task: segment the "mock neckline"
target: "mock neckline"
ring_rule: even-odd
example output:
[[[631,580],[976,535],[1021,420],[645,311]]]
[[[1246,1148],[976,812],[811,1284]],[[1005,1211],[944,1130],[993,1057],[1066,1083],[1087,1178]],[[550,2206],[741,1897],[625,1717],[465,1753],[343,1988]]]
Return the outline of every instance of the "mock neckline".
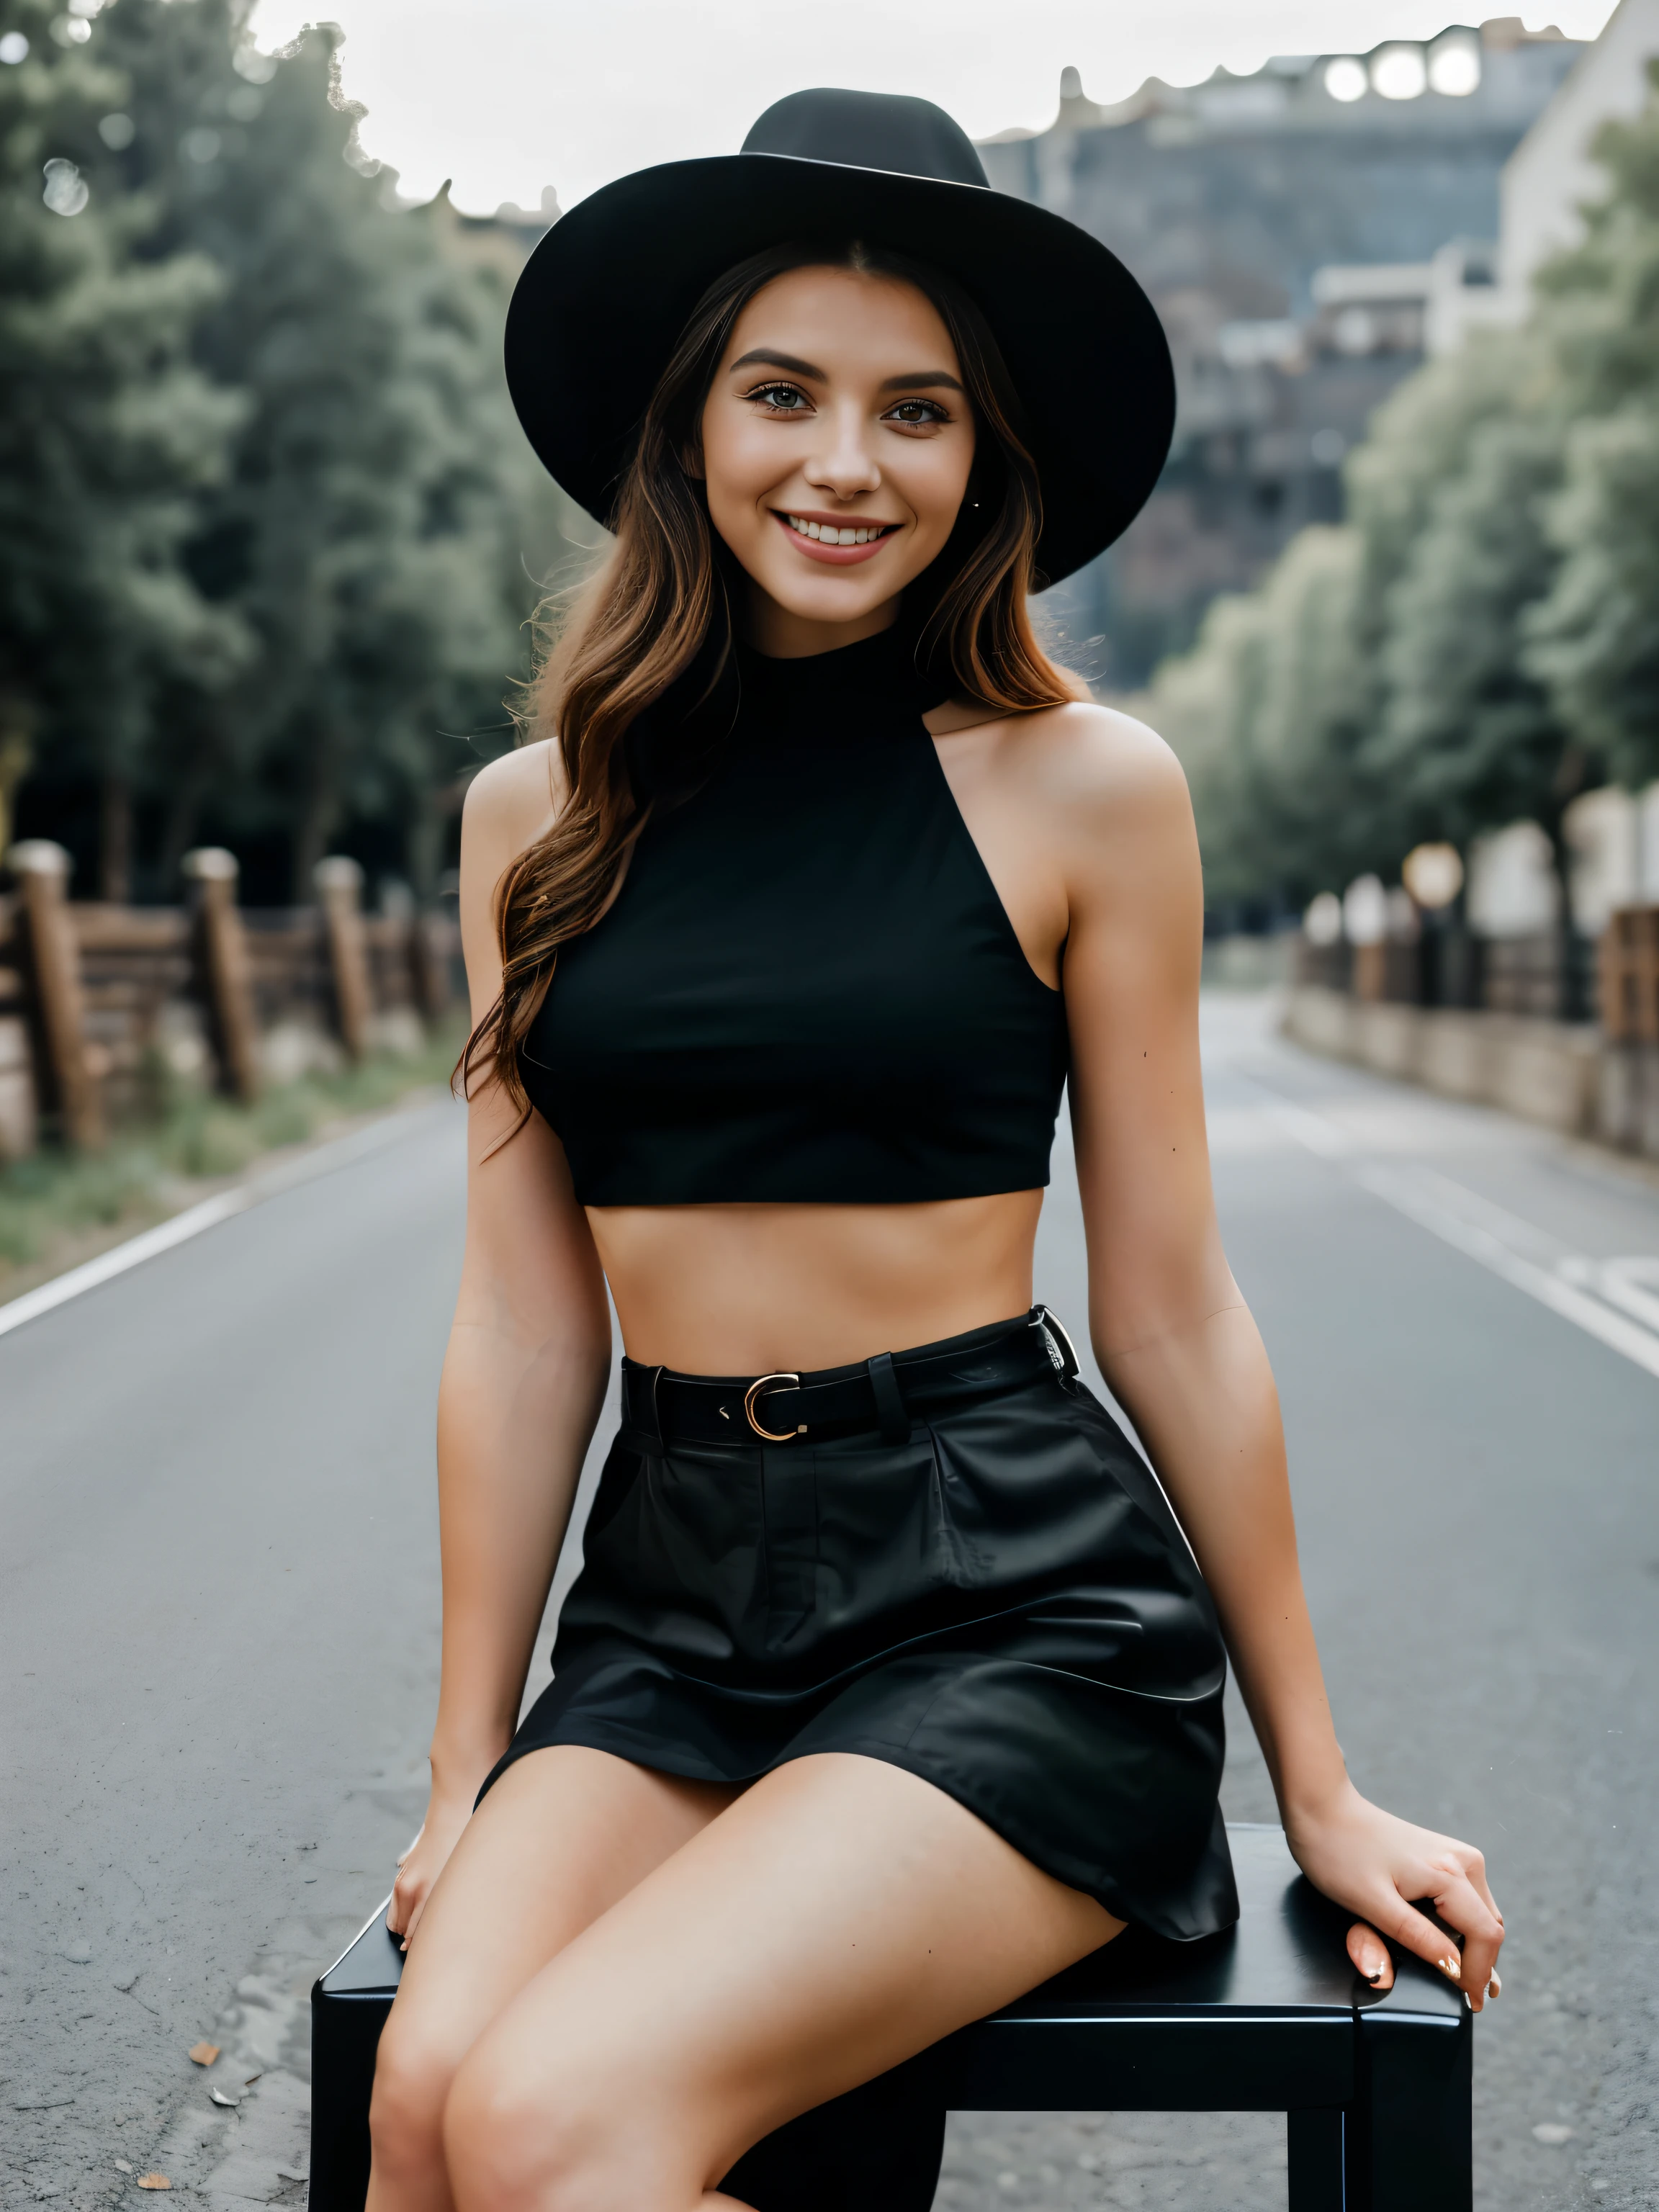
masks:
[[[951,695],[948,683],[926,674],[915,666],[914,631],[902,619],[890,628],[862,640],[819,653],[787,659],[767,655],[743,641],[737,645],[738,661],[746,690],[751,688],[770,701],[811,702],[830,696],[857,695],[921,715],[945,702]]]

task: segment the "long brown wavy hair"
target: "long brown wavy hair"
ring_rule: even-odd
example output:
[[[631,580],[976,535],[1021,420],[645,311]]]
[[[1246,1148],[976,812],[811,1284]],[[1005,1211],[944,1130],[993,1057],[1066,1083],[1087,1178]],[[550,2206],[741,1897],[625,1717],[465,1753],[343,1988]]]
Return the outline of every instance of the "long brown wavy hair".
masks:
[[[455,1073],[470,1096],[476,1079],[498,1081],[524,1120],[531,1110],[520,1072],[519,1052],[550,981],[560,946],[591,929],[611,902],[628,855],[651,815],[688,797],[714,769],[737,711],[732,615],[742,572],[711,524],[697,465],[702,410],[738,316],[763,287],[796,268],[829,265],[908,283],[932,302],[951,335],[973,412],[977,440],[968,493],[947,546],[907,591],[902,619],[914,636],[916,663],[949,693],[1006,713],[1024,713],[1088,696],[1082,684],[1051,662],[1034,635],[1026,597],[1045,581],[1035,567],[1042,513],[1036,471],[1022,432],[1022,410],[993,332],[976,307],[948,276],[902,255],[858,244],[776,246],[732,268],[708,289],[690,314],[647,408],[611,517],[616,542],[600,569],[573,604],[518,712],[522,743],[550,737],[559,746],[568,792],[553,828],[511,862],[495,889],[495,912],[503,963],[502,994],[471,1034]]]

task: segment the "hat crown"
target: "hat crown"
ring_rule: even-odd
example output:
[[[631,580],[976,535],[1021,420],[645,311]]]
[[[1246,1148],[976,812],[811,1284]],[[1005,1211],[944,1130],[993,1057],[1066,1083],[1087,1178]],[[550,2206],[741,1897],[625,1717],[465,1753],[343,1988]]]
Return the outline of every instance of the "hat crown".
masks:
[[[974,145],[955,119],[933,103],[917,97],[818,88],[791,94],[769,106],[753,125],[740,151],[765,154],[899,173],[988,189],[988,180]]]

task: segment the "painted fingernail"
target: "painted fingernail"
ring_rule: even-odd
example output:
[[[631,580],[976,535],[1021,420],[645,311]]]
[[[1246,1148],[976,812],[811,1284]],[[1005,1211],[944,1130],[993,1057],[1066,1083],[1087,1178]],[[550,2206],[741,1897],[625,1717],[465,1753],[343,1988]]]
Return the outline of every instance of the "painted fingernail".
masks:
[[[1455,1954],[1443,1958],[1439,1962],[1441,1970],[1455,1981],[1459,1979],[1461,1972],[1461,1961]]]
[[[1502,1992],[1501,1978],[1494,1972],[1490,1977],[1486,1995],[1494,1999],[1501,1996]]]
[[[1462,1993],[1466,2007],[1473,2013],[1475,2009],[1472,1997],[1468,1990],[1464,1990]]]

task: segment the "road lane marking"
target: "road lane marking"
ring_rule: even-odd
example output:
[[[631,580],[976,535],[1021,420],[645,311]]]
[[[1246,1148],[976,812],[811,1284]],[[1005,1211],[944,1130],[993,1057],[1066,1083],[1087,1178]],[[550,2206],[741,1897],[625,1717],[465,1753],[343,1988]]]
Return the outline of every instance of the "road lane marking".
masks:
[[[433,1104],[423,1099],[418,1106],[397,1109],[374,1122],[256,1175],[246,1182],[216,1194],[0,1307],[1,1336],[226,1220],[289,1189],[350,1164],[408,1133]]]
[[[1419,1166],[1389,1166],[1366,1158],[1351,1134],[1334,1122],[1282,1097],[1256,1079],[1230,1065],[1227,1079],[1257,1093],[1263,1101],[1261,1113],[1305,1149],[1338,1167],[1379,1200],[1659,1379],[1659,1329],[1643,1324],[1659,1317],[1659,1259],[1643,1256],[1598,1261],[1568,1254],[1547,1233],[1436,1170]]]
[[[1395,1174],[1404,1177],[1401,1188],[1416,1192],[1429,1206],[1435,1206],[1474,1228],[1482,1230],[1511,1252],[1554,1267],[1563,1261],[1567,1249],[1556,1238],[1501,1206],[1437,1171],[1419,1164],[1408,1168],[1374,1162],[1372,1165],[1382,1175]]]
[[[1559,1269],[1565,1279],[1592,1288],[1601,1299],[1627,1313],[1650,1330],[1659,1334],[1659,1256],[1639,1255],[1598,1261],[1573,1257],[1561,1262]]]
[[[1659,1336],[1604,1304],[1564,1274],[1553,1273],[1513,1251],[1490,1231],[1462,1219],[1413,1185],[1408,1172],[1371,1166],[1360,1170],[1358,1180],[1369,1191],[1440,1238],[1659,1378]]]
[[[240,1188],[217,1194],[0,1307],[1,1335],[210,1228],[254,1203],[251,1192]]]

